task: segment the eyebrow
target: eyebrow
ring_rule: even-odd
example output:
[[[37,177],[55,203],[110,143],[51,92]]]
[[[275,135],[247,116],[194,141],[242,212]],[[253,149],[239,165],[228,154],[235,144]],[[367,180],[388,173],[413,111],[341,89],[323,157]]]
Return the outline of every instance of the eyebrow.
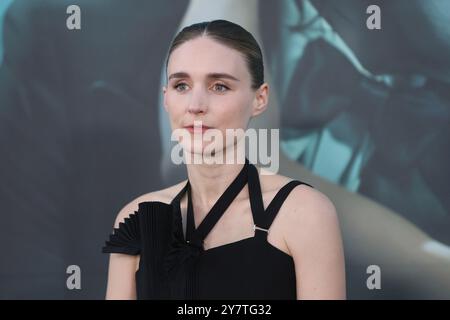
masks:
[[[212,79],[229,79],[235,81],[240,81],[240,80],[233,76],[229,74],[225,73],[208,73],[207,76],[207,78]],[[175,78],[188,78],[190,77],[188,73],[184,72],[177,72],[172,74],[171,74],[168,79],[169,80]]]

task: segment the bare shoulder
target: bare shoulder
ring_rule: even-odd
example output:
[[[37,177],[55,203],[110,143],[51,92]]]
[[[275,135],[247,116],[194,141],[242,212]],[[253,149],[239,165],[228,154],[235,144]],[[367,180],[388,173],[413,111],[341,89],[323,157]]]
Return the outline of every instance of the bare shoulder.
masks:
[[[131,214],[138,210],[139,206],[139,203],[146,202],[156,201],[165,203],[169,204],[177,194],[184,186],[186,183],[186,179],[184,181],[164,189],[159,190],[147,193],[140,196],[134,199],[125,205],[119,212],[116,218],[114,227],[117,228],[120,222],[122,222]]]
[[[334,219],[336,215],[336,210],[332,201],[323,193],[315,188],[302,184],[293,188],[286,200],[285,206],[293,216],[304,219],[324,219]]]
[[[311,231],[315,228],[319,228],[326,233],[328,228],[335,228],[337,223],[337,215],[335,206],[329,198],[325,194],[314,188],[304,184],[299,184],[292,189],[282,205],[279,212],[281,222],[286,233],[293,232],[291,233],[298,234],[300,230],[306,229]],[[264,169],[260,169],[260,178],[262,190],[272,190],[274,194],[283,186],[294,179],[282,175],[274,174],[265,174]]]
[[[341,245],[341,232],[337,213],[334,204],[325,194],[314,188],[304,185],[297,185],[290,193],[283,204],[282,208],[284,215],[283,225],[285,230],[284,235],[287,246],[294,257],[305,257],[317,250],[319,250],[324,253],[326,252],[333,256],[342,251]]]
[[[260,180],[261,188],[263,193],[265,192],[276,193],[285,185],[294,180],[292,178],[279,174],[274,174],[267,170],[263,168],[258,168]],[[302,197],[307,197],[311,194],[315,194],[315,195],[320,197],[321,196],[316,194],[320,193],[324,198],[325,196],[315,189],[309,186],[302,184],[295,187],[289,194],[286,200],[288,204],[294,198],[300,194],[302,194]]]

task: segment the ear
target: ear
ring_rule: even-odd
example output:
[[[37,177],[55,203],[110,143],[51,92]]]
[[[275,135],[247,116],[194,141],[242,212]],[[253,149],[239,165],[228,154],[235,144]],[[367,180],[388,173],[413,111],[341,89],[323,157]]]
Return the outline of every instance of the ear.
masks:
[[[166,111],[167,112],[168,112],[168,108],[166,102],[167,87],[165,86],[162,87],[163,95],[163,102],[164,108]]]
[[[267,109],[269,94],[269,85],[266,83],[264,83],[256,90],[253,104],[253,108],[252,117],[254,117],[262,113]]]

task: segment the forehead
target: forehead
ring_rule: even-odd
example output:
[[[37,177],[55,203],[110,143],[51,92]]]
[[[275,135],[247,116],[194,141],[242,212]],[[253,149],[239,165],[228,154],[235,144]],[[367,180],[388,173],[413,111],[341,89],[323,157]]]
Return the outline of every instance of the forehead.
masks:
[[[201,76],[213,72],[230,74],[240,79],[249,78],[247,67],[244,57],[239,51],[235,50],[207,37],[199,37],[184,43],[174,50],[171,55],[168,62],[168,74],[182,71],[188,73],[192,76]]]

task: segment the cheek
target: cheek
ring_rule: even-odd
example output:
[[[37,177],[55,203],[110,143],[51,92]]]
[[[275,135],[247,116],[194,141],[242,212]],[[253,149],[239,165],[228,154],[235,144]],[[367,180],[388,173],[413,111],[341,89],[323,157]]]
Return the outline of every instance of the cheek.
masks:
[[[176,95],[171,94],[169,93],[166,97],[167,113],[168,111],[169,117],[173,120],[175,120],[182,116],[184,112],[183,105],[183,99]]]
[[[250,104],[247,99],[241,97],[225,100],[220,102],[220,106],[214,109],[221,114],[217,117],[222,119],[221,124],[226,128],[244,128],[246,125],[246,121],[249,114]]]

